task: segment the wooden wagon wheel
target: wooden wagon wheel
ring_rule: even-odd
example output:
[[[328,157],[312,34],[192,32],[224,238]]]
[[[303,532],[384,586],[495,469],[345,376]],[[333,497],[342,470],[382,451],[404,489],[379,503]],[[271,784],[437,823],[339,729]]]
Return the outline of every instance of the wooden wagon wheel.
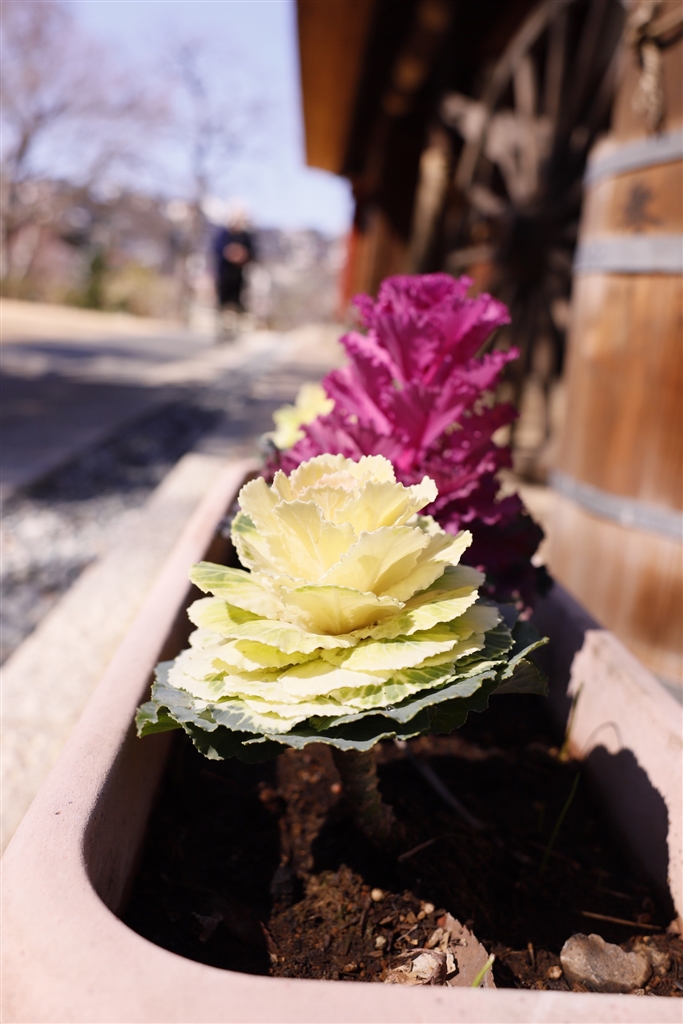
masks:
[[[485,270],[483,284],[510,305],[513,320],[508,339],[522,351],[512,375],[515,397],[519,402],[523,381],[543,349],[545,366],[540,369],[546,395],[545,432],[549,431],[547,397],[552,379],[561,372],[573,255],[580,211],[582,177],[589,149],[600,131],[607,127],[616,78],[618,53],[626,13],[618,0],[545,0],[532,11],[497,62],[477,99],[457,94],[445,95],[441,108],[441,122],[456,133],[456,145],[461,144],[444,217],[444,266],[458,274],[475,266]]]

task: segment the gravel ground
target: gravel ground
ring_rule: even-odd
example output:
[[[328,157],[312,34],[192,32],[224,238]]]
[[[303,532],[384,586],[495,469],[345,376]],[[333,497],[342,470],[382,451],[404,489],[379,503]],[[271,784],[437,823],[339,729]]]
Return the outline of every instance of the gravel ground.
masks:
[[[15,493],[2,505],[0,531],[2,566],[0,573],[0,662],[4,662],[82,572],[106,547],[113,527],[144,502],[174,464],[206,434],[214,430],[227,415],[228,405],[223,394],[220,406],[214,396],[204,394],[171,403],[126,426],[118,434],[23,491]]]
[[[216,367],[216,375],[205,383],[178,393],[177,399],[130,423],[107,440],[26,488],[14,492],[0,504],[0,664],[6,660],[76,580],[84,568],[106,551],[113,531],[143,503],[181,457],[198,446],[219,455],[233,444],[253,439],[270,428],[272,409],[292,400],[302,381],[320,378],[338,358],[335,327],[314,327],[292,339],[282,336],[282,344],[290,343],[287,359],[275,359],[267,352],[247,357],[240,367]]]

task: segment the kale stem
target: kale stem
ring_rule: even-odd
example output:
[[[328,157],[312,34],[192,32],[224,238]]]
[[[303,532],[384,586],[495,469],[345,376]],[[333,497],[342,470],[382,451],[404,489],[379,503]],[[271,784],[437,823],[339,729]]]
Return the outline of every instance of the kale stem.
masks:
[[[375,842],[382,843],[389,841],[396,832],[396,822],[393,811],[382,799],[378,786],[378,778],[375,759],[372,751],[341,750],[333,746],[332,753],[335,765],[339,773],[344,793],[349,804],[355,822],[362,831]]]

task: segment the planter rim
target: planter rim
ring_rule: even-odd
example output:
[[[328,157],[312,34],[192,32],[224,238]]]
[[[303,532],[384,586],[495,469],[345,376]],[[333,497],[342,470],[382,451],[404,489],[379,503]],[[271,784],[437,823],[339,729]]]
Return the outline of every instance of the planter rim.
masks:
[[[426,988],[259,977],[213,968],[172,953],[139,936],[114,915],[123,900],[158,779],[163,769],[168,736],[151,737],[140,743],[133,735],[132,716],[188,590],[187,567],[203,556],[219,522],[254,463],[246,460],[226,465],[194,513],[56,763],[7,849],[3,861],[3,975],[2,1020],[8,1022],[218,1022],[426,1022],[571,1022],[680,1022],[681,1004],[672,999],[543,991]]]

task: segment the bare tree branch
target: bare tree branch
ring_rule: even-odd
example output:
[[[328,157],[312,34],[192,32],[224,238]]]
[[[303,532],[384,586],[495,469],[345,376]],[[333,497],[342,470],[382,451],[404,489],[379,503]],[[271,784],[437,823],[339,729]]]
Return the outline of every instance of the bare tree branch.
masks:
[[[19,231],[34,223],[46,223],[51,213],[37,191],[21,187],[44,178],[68,177],[77,185],[90,189],[117,163],[140,161],[140,140],[163,123],[165,113],[162,102],[137,80],[114,70],[106,53],[80,32],[68,7],[59,0],[3,0],[0,9],[0,79],[2,143],[3,279],[12,273],[12,244]]]

